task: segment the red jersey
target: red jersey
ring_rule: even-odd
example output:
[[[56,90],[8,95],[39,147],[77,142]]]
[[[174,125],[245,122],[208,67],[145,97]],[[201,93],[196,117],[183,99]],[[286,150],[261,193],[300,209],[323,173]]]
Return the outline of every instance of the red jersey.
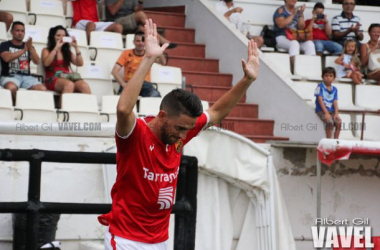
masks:
[[[209,121],[208,114],[204,112],[197,120],[194,129],[188,131],[185,141],[181,139],[173,145],[165,145],[149,128],[147,122],[151,121],[154,117],[147,117],[144,119],[137,119],[131,134],[124,139],[115,134],[117,149],[116,159],[117,163],[117,178],[111,192],[112,202],[112,209],[110,213],[99,216],[99,222],[104,225],[110,225],[109,230],[111,234],[130,240],[153,244],[163,242],[168,239],[168,232],[170,216],[175,197],[174,198],[181,157],[182,147],[202,130],[206,126]]]
[[[99,22],[97,7],[97,1],[95,0],[75,0],[77,1],[72,1],[74,15],[73,13],[73,27],[75,27],[76,23],[80,21],[81,20],[88,20],[94,22]]]
[[[318,21],[314,21],[314,24],[312,28],[313,36],[313,40],[330,40],[326,33],[325,26],[326,24],[324,20],[316,20]],[[308,27],[311,21],[311,19],[307,19],[305,23],[305,27]]]

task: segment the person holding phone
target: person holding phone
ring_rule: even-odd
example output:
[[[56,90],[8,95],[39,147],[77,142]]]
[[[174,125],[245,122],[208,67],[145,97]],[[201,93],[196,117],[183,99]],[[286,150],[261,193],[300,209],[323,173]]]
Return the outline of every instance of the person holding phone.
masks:
[[[48,37],[48,42],[47,47],[42,50],[42,62],[45,69],[46,76],[45,84],[48,89],[60,93],[70,93],[77,92],[90,94],[91,92],[88,84],[81,79],[74,81],[64,78],[63,78],[61,74],[67,74],[71,73],[70,64],[74,64],[76,66],[83,66],[83,59],[78,47],[75,37],[70,37],[67,31],[63,26],[59,25],[50,29]],[[71,52],[71,46],[73,46],[75,50],[75,54]]]
[[[314,5],[312,13],[313,17],[310,19],[306,20],[305,25],[307,27],[312,24],[313,40],[317,55],[322,56],[325,50],[334,55],[341,55],[343,48],[340,44],[330,40],[330,36],[332,35],[332,30],[326,15],[324,12],[325,7],[324,7],[323,3],[319,2]]]

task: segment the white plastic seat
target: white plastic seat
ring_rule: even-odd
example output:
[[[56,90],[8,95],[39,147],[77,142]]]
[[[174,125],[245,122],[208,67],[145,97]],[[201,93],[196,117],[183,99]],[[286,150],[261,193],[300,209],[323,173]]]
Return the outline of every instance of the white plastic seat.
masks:
[[[335,69],[336,73],[337,74],[339,67],[339,65],[335,63],[335,60],[339,57],[337,56],[326,56],[325,59],[325,67],[333,67]],[[351,79],[347,78],[343,78],[339,79],[335,79],[340,82],[351,83],[352,81]]]
[[[105,63],[95,62],[85,62],[83,66],[77,67],[77,71],[81,76],[84,81],[87,82],[91,90],[91,93],[97,97],[97,102],[100,108],[101,106],[102,96],[107,95],[113,95],[114,93],[111,75],[110,74],[111,70],[110,69],[109,64]]]
[[[333,86],[335,86],[338,90],[338,105],[339,109],[354,110],[364,110],[364,108],[359,107],[353,104],[353,98],[352,89],[352,85],[340,83],[334,83]]]
[[[364,128],[364,134],[363,139],[366,140],[376,141],[380,141],[380,116],[377,114],[367,114],[365,115]],[[357,122],[361,124],[362,115],[357,115]],[[360,137],[360,130],[357,131],[357,136]]]
[[[275,65],[276,69],[276,71],[282,71],[286,76],[290,76],[293,80],[301,80],[301,77],[299,76],[295,76],[291,73],[291,69],[290,60],[289,54],[285,53],[265,53],[265,58],[269,58],[270,59],[272,64]]]
[[[356,85],[355,88],[355,102],[356,106],[361,107],[368,110],[380,110],[380,97],[379,99],[380,93],[380,86],[364,85]]]
[[[203,111],[207,111],[205,110],[209,109],[209,102],[204,100],[201,101],[203,107]]]
[[[61,105],[61,111],[68,112],[68,122],[100,122],[100,118],[99,114],[98,109],[97,99],[95,95],[76,93],[68,93],[62,94]]]
[[[0,121],[13,121],[14,119],[14,112],[12,102],[12,98],[11,91],[7,89],[0,89]]]
[[[107,114],[109,118],[108,121],[108,122],[112,123],[116,123],[117,119],[117,115],[116,114],[117,110],[117,106],[120,96],[118,95],[114,95],[110,96],[103,96],[102,99],[102,106],[101,113]],[[137,111],[136,104],[133,109],[133,110],[137,115]]]
[[[316,89],[318,85],[317,83],[311,82],[297,82],[299,81],[292,83],[291,87],[302,99],[306,101],[308,105],[314,108],[315,108],[315,104],[316,98],[314,95]]]
[[[322,67],[321,58],[320,56],[302,55],[297,55],[295,56],[294,69],[294,75],[299,76],[308,80],[315,81],[321,81],[322,79]]]
[[[5,41],[9,40],[7,36],[6,24],[4,22],[0,22],[0,43]]]
[[[162,98],[152,97],[143,97],[139,99],[139,107],[138,114],[141,116],[152,115],[156,115],[158,114],[160,110],[159,108],[162,101]]]
[[[183,87],[182,86],[182,73],[181,69],[177,67],[164,66],[154,63],[151,69],[151,82],[156,83],[157,83],[158,87],[158,91],[159,91],[162,97],[163,97],[167,94],[174,89]]]
[[[135,47],[134,42],[133,44],[134,38],[135,35],[133,34],[128,34],[126,35],[126,39],[125,48],[128,49],[134,49]]]
[[[33,40],[33,46],[35,49],[39,57],[41,58],[41,56],[43,48],[47,47],[47,40],[49,31],[49,27],[30,25],[25,25],[25,32],[24,41],[27,41],[30,36]],[[30,64],[30,69],[32,74],[36,74],[37,72],[37,65],[35,65],[32,61]]]
[[[42,122],[57,122],[57,117],[54,104],[54,97],[52,92],[38,91],[30,90],[25,91],[17,91],[16,98],[16,105],[15,107],[22,110],[22,114],[21,121]]]
[[[30,0],[30,11],[29,15],[34,16],[34,21],[31,22],[32,24],[40,26],[53,27],[59,25],[66,27],[66,23],[64,15],[63,6],[61,1],[53,0]]]
[[[99,31],[93,31],[90,35],[90,44],[89,49],[91,52],[91,59],[97,62],[106,62],[112,65],[116,63],[117,60],[120,56],[123,50],[123,44],[122,35],[118,33]]]
[[[26,24],[28,23],[28,19],[26,1],[24,0],[1,0],[0,3],[0,10],[3,11],[7,12],[13,15],[13,20],[16,21],[20,21]]]
[[[339,139],[354,140],[360,140],[360,138],[359,137],[355,137],[353,132],[356,132],[352,130],[355,129],[354,123],[351,114],[345,114],[339,113],[339,117],[340,117],[342,121],[341,130],[340,134]]]

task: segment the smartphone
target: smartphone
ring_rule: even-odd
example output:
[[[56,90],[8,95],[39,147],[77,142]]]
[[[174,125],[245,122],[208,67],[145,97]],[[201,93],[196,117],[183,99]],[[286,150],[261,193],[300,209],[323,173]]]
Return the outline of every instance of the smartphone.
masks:
[[[73,40],[72,37],[66,36],[64,37],[63,38],[63,42],[66,43],[72,43]]]
[[[318,14],[317,17],[317,19],[324,19],[325,15],[323,14]]]

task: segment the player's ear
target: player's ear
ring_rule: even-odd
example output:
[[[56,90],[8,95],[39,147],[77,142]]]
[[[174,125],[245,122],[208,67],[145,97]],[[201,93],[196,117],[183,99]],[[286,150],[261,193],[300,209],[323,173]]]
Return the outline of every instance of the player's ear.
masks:
[[[160,110],[157,116],[158,118],[163,119],[167,119],[168,115],[166,111],[164,110]]]

